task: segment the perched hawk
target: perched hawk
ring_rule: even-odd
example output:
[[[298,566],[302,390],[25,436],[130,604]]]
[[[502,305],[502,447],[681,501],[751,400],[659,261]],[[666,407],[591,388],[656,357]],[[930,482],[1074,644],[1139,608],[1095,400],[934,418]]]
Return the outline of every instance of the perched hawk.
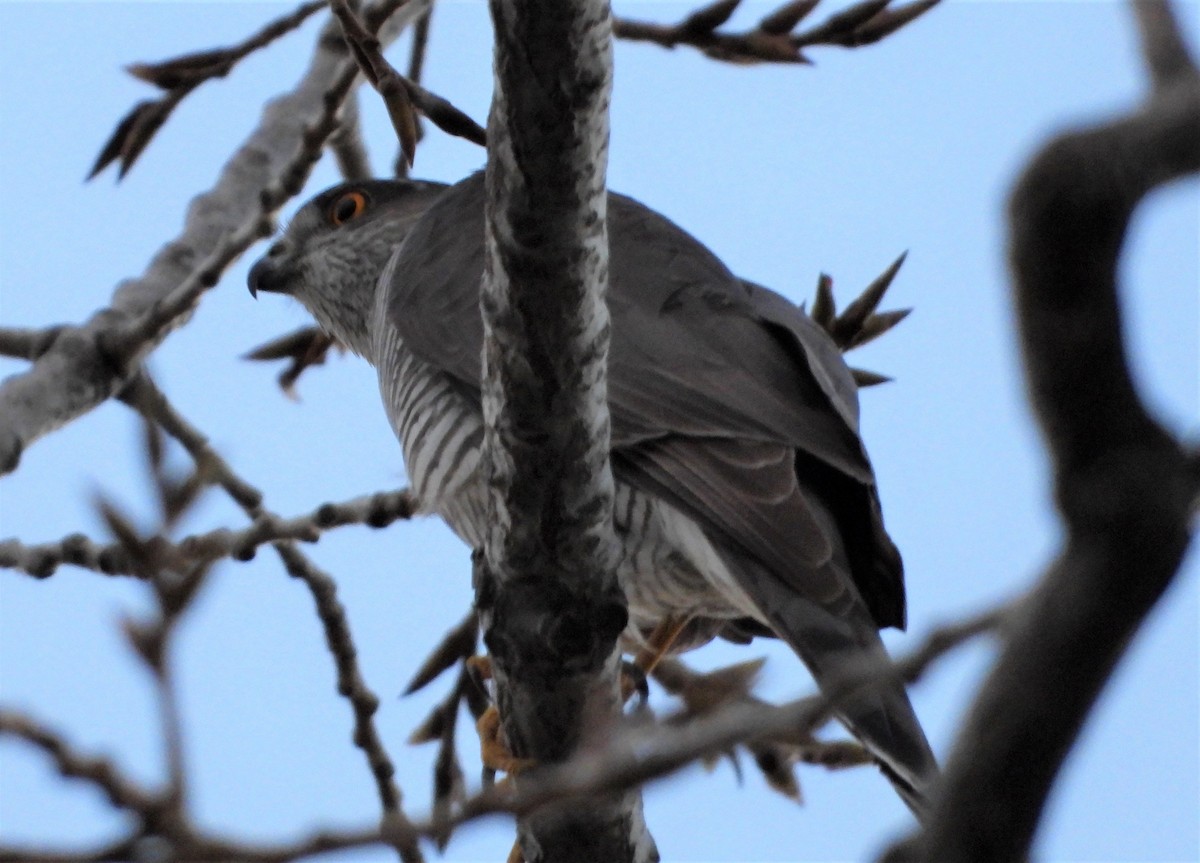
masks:
[[[660,214],[615,193],[609,197],[611,347],[607,383],[612,423],[611,463],[616,482],[614,528],[623,549],[618,573],[631,613],[625,643],[635,645],[664,620],[688,620],[677,650],[721,636],[738,640],[770,633],[788,642],[823,686],[847,669],[877,668],[878,684],[840,702],[837,715],[873,755],[906,801],[918,814],[937,767],[901,681],[890,669],[877,629],[906,623],[901,557],[884,530],[873,472],[859,435],[857,388],[834,343],[799,309],[778,294],[738,279],[706,248]],[[478,173],[454,186],[412,181],[372,181],[335,186],[309,201],[249,275],[249,290],[290,294],[306,306],[325,330],[376,366],[384,406],[402,448],[410,480],[423,511],[438,513],[470,547],[483,545],[487,500],[480,469],[483,417],[480,403],[482,332],[479,295],[484,265],[484,180]]]

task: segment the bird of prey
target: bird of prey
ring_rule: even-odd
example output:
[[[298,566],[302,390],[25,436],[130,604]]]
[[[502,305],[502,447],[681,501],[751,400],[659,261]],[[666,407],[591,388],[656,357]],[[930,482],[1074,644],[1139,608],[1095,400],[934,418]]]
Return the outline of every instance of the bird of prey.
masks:
[[[625,644],[640,644],[665,621],[688,621],[675,646],[679,650],[720,636],[743,641],[754,635],[777,635],[793,648],[823,688],[869,668],[874,683],[836,700],[836,714],[870,753],[918,816],[937,767],[899,676],[891,668],[877,630],[905,626],[902,559],[883,527],[874,474],[859,435],[857,388],[833,341],[803,311],[776,293],[735,277],[707,248],[661,215],[625,196],[610,194],[608,204],[609,259],[611,464],[615,479],[614,531],[623,547],[617,575],[627,595],[630,618]],[[329,189],[306,203],[249,275],[249,291],[286,293],[302,302],[327,332],[375,365],[388,418],[402,446],[407,472],[422,511],[438,513],[471,548],[482,547],[487,507],[480,463],[484,421],[481,406],[482,323],[478,304],[485,252],[484,177],[478,173],[453,186],[406,180],[347,183]]]

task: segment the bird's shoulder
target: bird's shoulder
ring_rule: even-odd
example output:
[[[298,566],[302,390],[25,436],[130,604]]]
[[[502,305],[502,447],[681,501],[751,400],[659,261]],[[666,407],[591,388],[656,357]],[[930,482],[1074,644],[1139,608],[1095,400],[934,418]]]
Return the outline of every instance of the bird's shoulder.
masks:
[[[629,197],[609,194],[609,304],[612,322],[609,380],[615,447],[667,435],[738,437],[776,441],[805,449],[864,482],[872,478],[857,436],[857,402],[853,382],[837,349],[803,311],[776,293],[737,278],[709,249],[669,219]],[[478,388],[483,334],[478,305],[484,262],[484,181],[478,173],[445,191],[411,230],[387,271],[386,320],[419,357],[470,387]]]

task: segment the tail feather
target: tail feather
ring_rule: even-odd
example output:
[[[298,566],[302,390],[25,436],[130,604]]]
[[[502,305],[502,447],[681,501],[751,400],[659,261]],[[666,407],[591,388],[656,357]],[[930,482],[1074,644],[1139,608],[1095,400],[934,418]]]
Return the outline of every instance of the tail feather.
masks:
[[[872,617],[852,586],[836,603],[819,603],[803,596],[756,563],[744,559],[737,562],[739,580],[776,634],[788,643],[809,668],[821,690],[834,700],[833,713],[875,758],[882,771],[919,820],[925,815],[929,789],[938,772],[936,761],[908,697],[905,684],[889,658]]]

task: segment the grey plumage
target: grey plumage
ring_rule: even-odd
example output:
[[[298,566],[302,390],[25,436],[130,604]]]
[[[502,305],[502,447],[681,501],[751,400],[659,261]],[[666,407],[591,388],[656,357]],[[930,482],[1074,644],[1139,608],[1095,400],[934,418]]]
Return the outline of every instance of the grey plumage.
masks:
[[[871,751],[915,811],[937,768],[901,682],[888,668],[877,628],[905,625],[905,600],[901,559],[883,526],[873,472],[859,436],[856,386],[834,344],[803,312],[775,293],[736,278],[704,247],[666,219],[629,198],[609,196],[611,346],[608,381],[616,494],[614,525],[624,550],[618,572],[629,599],[632,641],[667,615],[691,615],[690,641],[768,631],[788,641],[824,687],[850,671],[874,668],[879,683],[840,703],[838,715]],[[378,181],[334,187],[301,208],[285,235],[251,271],[250,289],[289,293],[301,300],[330,332],[375,365],[387,414],[402,445],[411,481],[424,509],[440,514],[468,544],[479,546],[487,508],[477,469],[482,431],[480,388],[482,328],[478,305],[484,253],[484,192],[481,174],[449,188],[427,183]]]

